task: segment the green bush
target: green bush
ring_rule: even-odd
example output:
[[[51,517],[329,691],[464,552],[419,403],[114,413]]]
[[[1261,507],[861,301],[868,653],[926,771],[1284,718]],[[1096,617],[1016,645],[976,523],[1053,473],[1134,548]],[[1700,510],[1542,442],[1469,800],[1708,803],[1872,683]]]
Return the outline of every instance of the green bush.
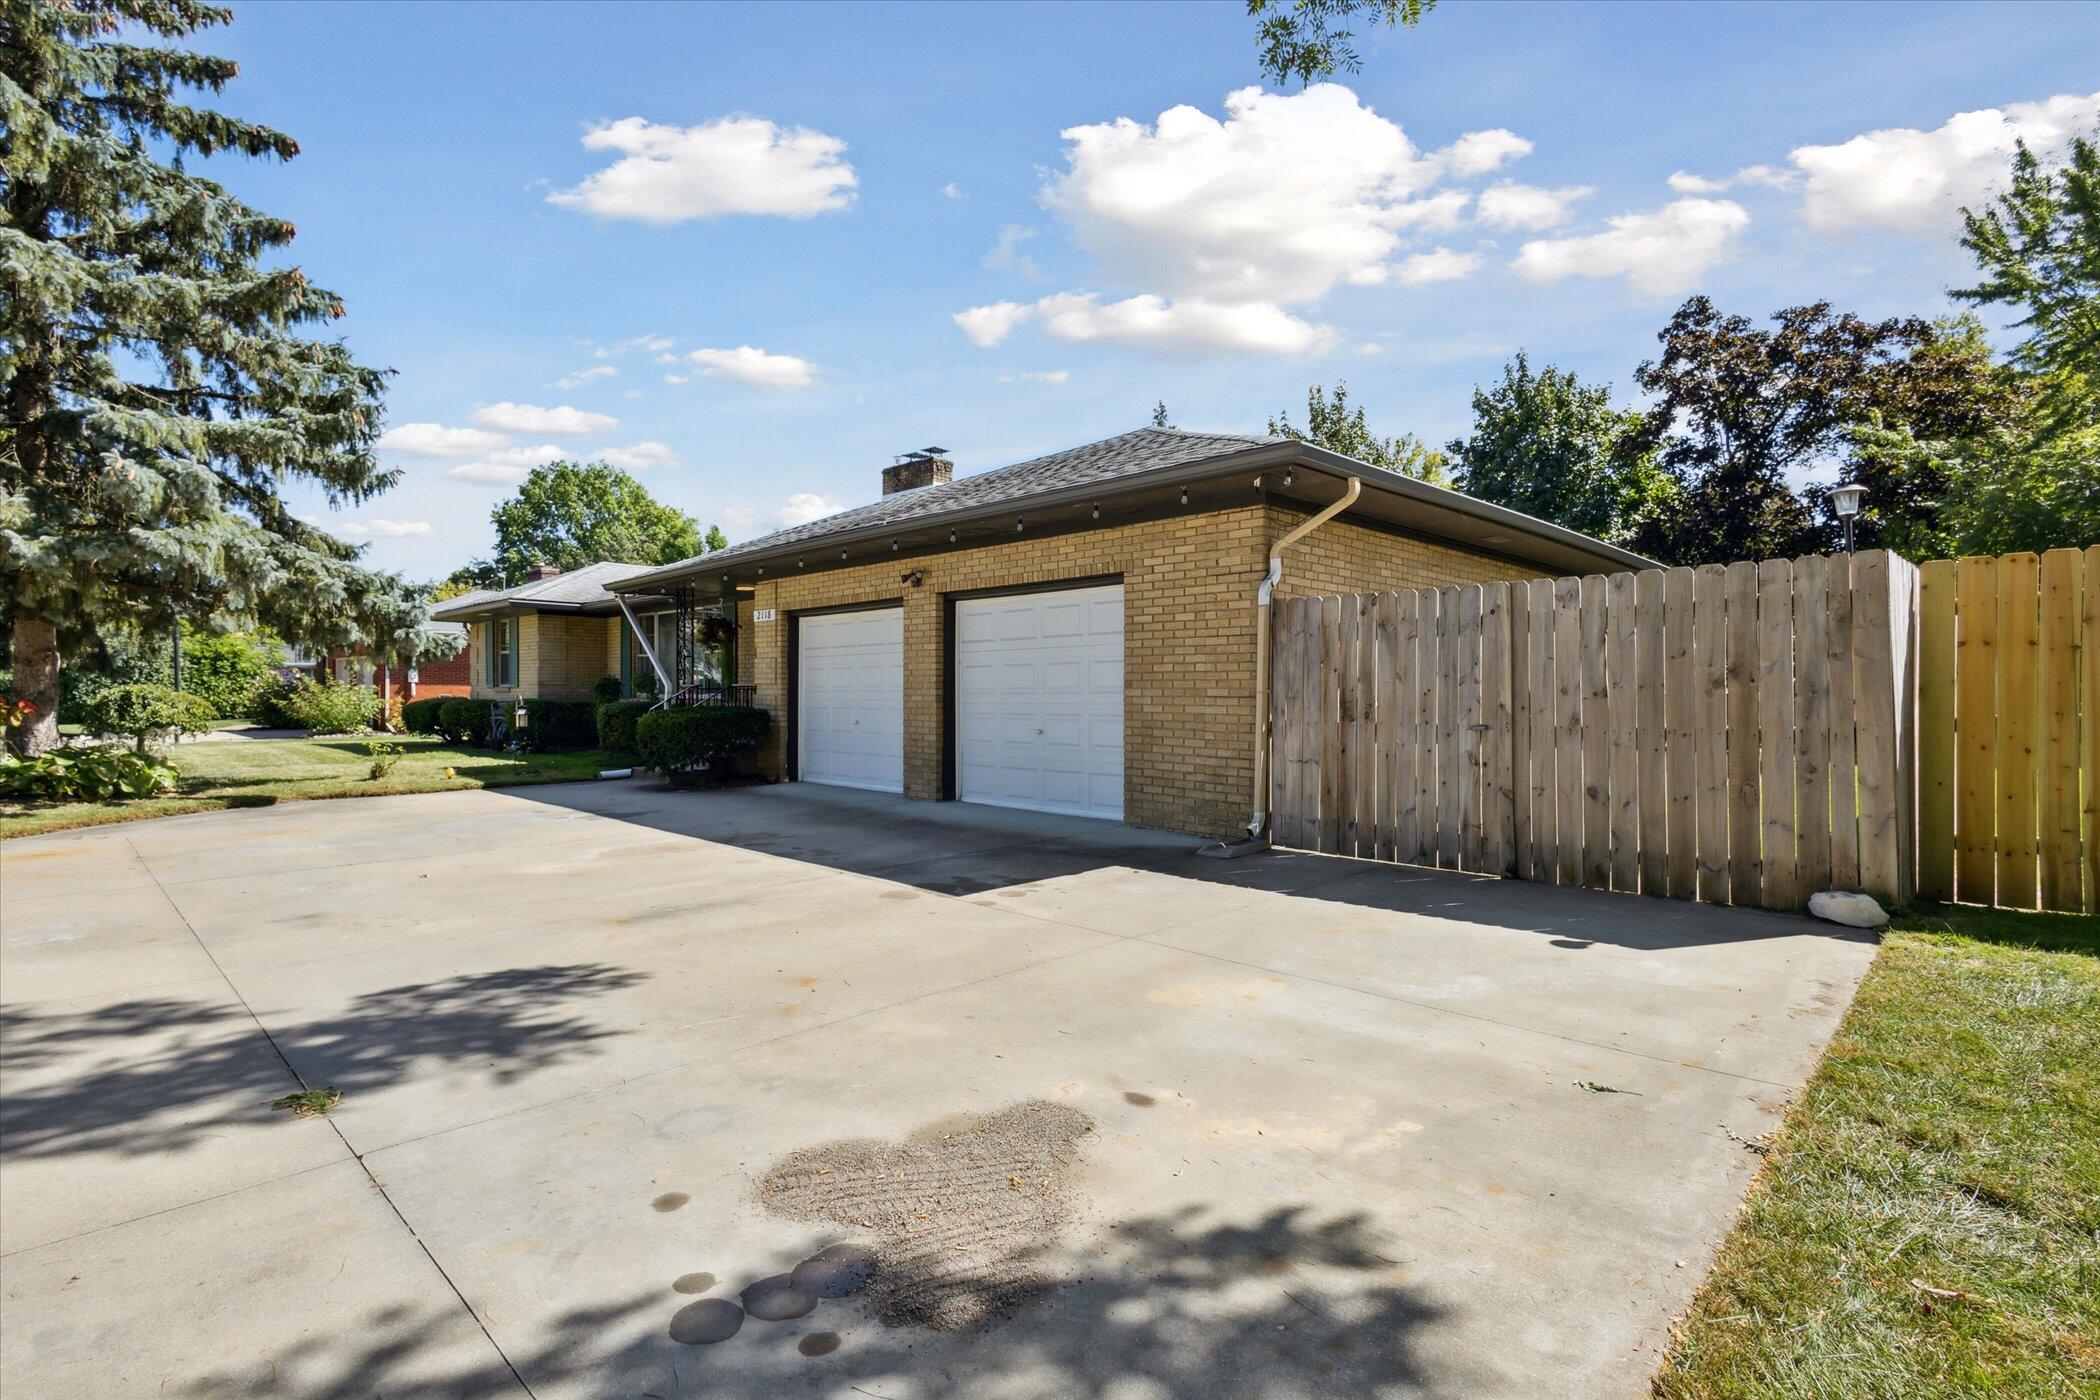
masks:
[[[308,681],[302,683],[285,699],[283,707],[293,721],[293,727],[305,729],[316,735],[353,733],[369,728],[380,711],[378,695],[368,687]]]
[[[524,703],[526,722],[516,735],[520,747],[528,751],[551,752],[592,748],[597,740],[594,702],[544,699],[527,699]]]
[[[623,698],[625,691],[623,684],[618,677],[607,675],[594,682],[592,689],[594,701],[601,704],[613,702]]]
[[[113,686],[97,694],[86,706],[84,722],[94,734],[130,738],[142,753],[148,744],[179,733],[197,733],[209,729],[216,716],[209,704],[200,698],[153,682]]]
[[[707,706],[651,711],[636,722],[637,751],[646,766],[668,774],[682,773],[705,767],[720,767],[726,762],[755,752],[770,733],[770,714],[763,709],[741,706]]]
[[[136,643],[119,637],[105,638],[106,656],[82,659],[77,665],[70,656],[60,675],[59,721],[63,724],[88,724],[88,705],[104,691],[120,685],[144,683],[168,684],[170,677],[168,647],[164,638],[152,642]]]
[[[431,735],[439,733],[440,712],[448,697],[430,697],[408,701],[402,707],[403,726],[409,733]]]
[[[611,751],[626,754],[637,754],[636,724],[640,717],[650,712],[653,702],[641,699],[622,699],[599,705],[595,711],[599,747]]]
[[[445,699],[439,711],[438,732],[449,741],[474,746],[485,746],[488,742],[491,720],[491,702],[454,697]]]
[[[175,790],[177,769],[159,759],[113,746],[69,747],[48,750],[34,759],[22,759],[0,748],[0,794],[58,801],[102,801],[147,797]]]
[[[259,725],[269,728],[296,728],[298,724],[288,708],[289,700],[298,690],[303,681],[293,677],[279,674],[268,677],[252,694],[247,716]]]
[[[201,696],[212,706],[217,718],[236,718],[251,714],[258,691],[272,679],[274,661],[282,649],[244,632],[215,635],[183,629],[183,691]]]

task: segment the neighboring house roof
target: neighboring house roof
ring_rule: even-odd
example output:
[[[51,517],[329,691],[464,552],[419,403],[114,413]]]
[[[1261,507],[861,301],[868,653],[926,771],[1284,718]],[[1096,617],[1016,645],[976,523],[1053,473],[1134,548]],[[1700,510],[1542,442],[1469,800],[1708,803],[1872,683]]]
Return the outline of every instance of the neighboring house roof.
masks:
[[[652,566],[613,562],[599,562],[547,578],[530,581],[510,588],[480,590],[443,601],[432,608],[432,619],[449,622],[496,614],[530,611],[615,613],[618,604],[604,585],[650,571]]]
[[[798,559],[803,552],[877,538],[915,549],[929,548],[966,523],[1011,520],[1038,510],[1127,497],[1165,506],[1199,482],[1286,467],[1307,467],[1307,480],[1281,492],[1274,477],[1263,485],[1280,496],[1316,506],[1339,494],[1350,477],[1364,481],[1364,493],[1350,514],[1574,573],[1650,567],[1653,561],[1574,531],[1294,439],[1147,428],[982,473],[887,495],[869,504],[619,580],[617,592],[637,592],[717,574],[747,577],[758,567]],[[974,532],[969,544],[989,544],[1005,532],[1004,528]],[[1206,498],[1191,509],[1216,509],[1227,501]],[[1060,522],[1045,516],[1036,523],[1052,527]]]

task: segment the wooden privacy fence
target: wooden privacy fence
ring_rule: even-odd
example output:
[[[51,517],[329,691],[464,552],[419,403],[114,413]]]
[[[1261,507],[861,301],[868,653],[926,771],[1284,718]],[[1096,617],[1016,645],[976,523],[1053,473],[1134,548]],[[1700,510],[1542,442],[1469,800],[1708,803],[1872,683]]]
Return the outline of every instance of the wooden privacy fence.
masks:
[[[1928,897],[2023,908],[2076,911],[2100,909],[2100,545],[2091,548],[1928,562],[1920,568],[1918,890]]]
[[[1281,601],[1273,604],[1271,830],[1280,844],[1328,852],[1685,898],[1793,909],[1818,889],[1864,889],[1892,901],[1908,897],[1913,879],[1911,745],[1915,567],[1887,552]]]

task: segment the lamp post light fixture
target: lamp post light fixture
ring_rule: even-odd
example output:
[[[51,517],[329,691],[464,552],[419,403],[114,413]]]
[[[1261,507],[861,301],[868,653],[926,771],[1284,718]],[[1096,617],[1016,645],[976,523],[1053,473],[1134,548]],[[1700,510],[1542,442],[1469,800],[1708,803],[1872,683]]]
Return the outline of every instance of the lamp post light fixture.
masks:
[[[1829,494],[1834,512],[1843,524],[1845,539],[1845,549],[1848,554],[1853,553],[1854,545],[1855,522],[1867,493],[1866,487],[1852,483],[1843,483],[1833,488]]]

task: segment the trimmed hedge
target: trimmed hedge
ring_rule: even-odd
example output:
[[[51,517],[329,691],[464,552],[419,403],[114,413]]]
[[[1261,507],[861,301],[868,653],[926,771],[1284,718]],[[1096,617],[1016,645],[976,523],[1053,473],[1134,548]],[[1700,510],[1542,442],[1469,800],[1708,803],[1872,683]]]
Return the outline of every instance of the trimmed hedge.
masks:
[[[646,766],[670,774],[723,765],[726,761],[756,752],[770,733],[771,714],[761,708],[740,706],[705,706],[652,711],[640,717],[636,723],[637,751]]]
[[[491,724],[491,707],[489,701],[452,697],[443,699],[439,712],[437,732],[449,741],[476,746],[486,746]]]
[[[625,689],[619,677],[608,675],[597,680],[592,687],[594,700],[600,704],[610,703],[623,698]]]
[[[85,706],[87,727],[96,734],[129,737],[141,753],[150,744],[179,733],[200,733],[210,728],[217,714],[205,699],[156,683],[136,683],[110,687],[96,694]]]
[[[517,736],[520,747],[528,751],[547,752],[588,749],[597,743],[596,706],[594,702],[544,699],[527,699],[524,703],[526,723]]]
[[[639,699],[622,699],[599,705],[595,711],[599,746],[607,750],[627,754],[638,753],[636,727],[640,718],[651,711],[653,701]]]
[[[408,701],[402,707],[402,720],[404,728],[410,733],[426,735],[439,734],[440,712],[447,699],[457,697],[429,697]]]

